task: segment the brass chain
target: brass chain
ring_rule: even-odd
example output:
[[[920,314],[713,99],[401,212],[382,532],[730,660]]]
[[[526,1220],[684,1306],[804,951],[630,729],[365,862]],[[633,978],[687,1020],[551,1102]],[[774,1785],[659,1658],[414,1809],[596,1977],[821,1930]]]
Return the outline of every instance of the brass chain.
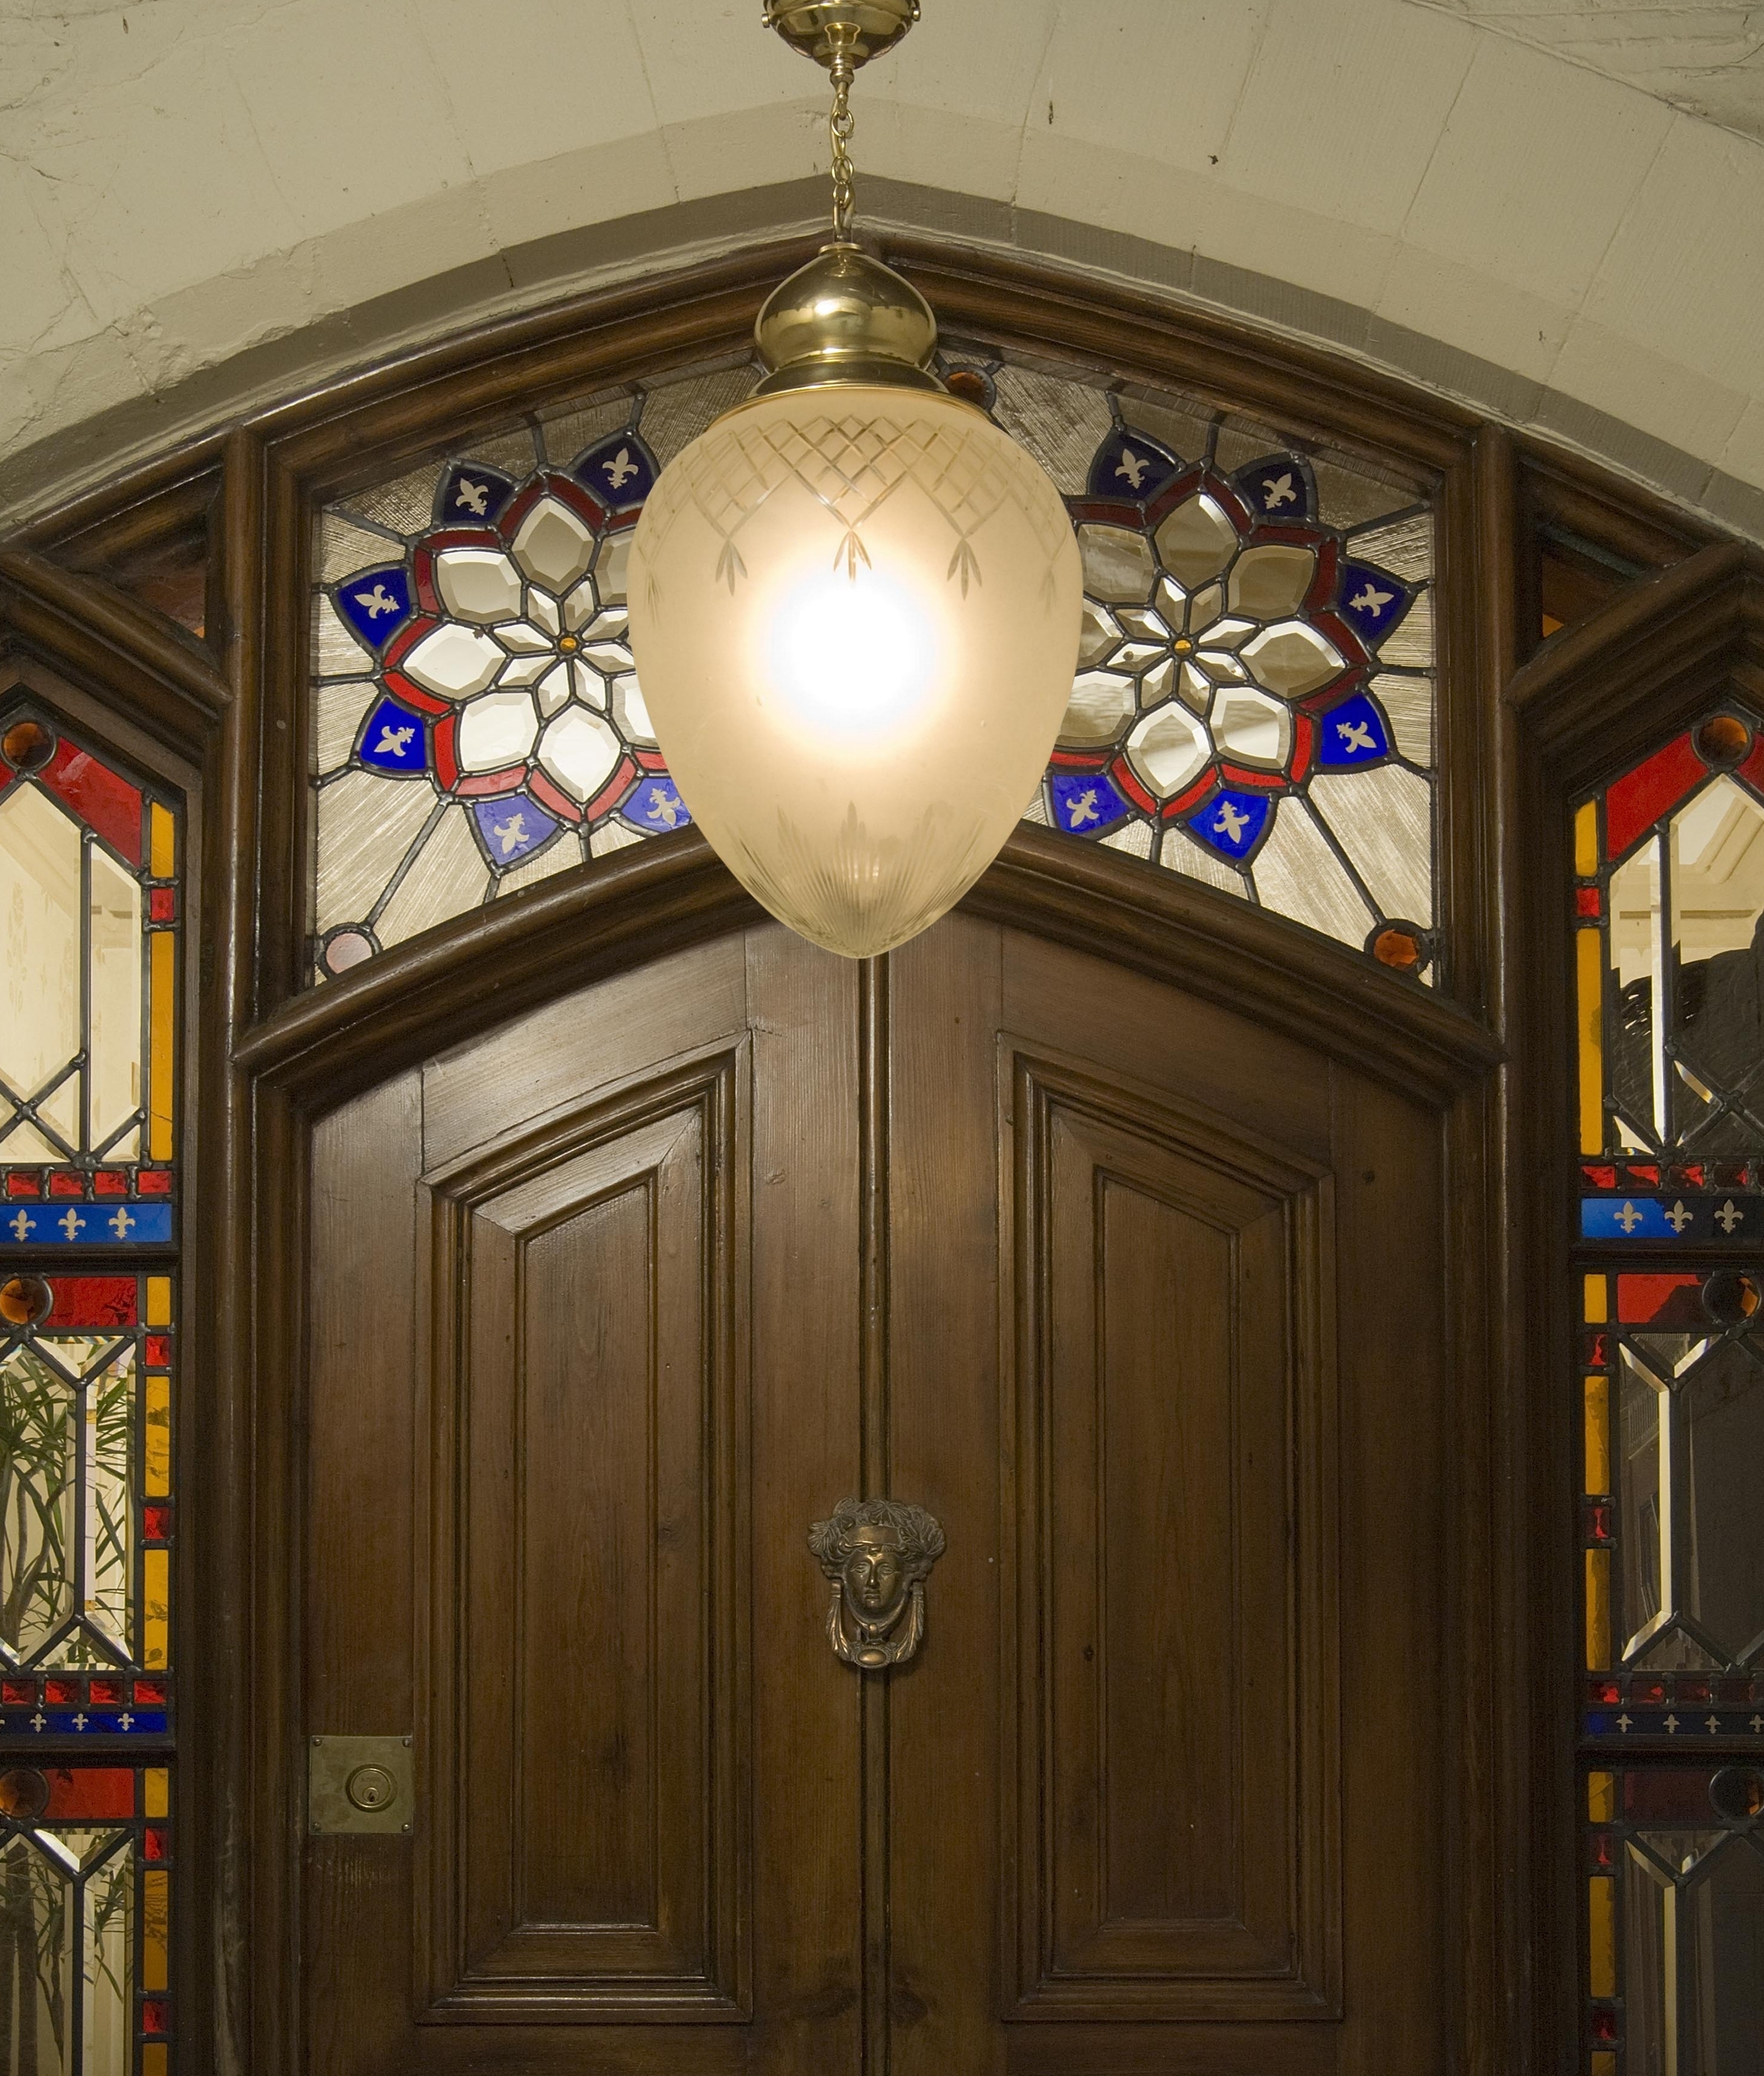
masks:
[[[854,125],[849,100],[854,69],[847,51],[836,49],[830,69],[834,96],[828,124],[831,149],[833,234],[836,242],[848,242],[854,203],[854,171],[849,147]]]

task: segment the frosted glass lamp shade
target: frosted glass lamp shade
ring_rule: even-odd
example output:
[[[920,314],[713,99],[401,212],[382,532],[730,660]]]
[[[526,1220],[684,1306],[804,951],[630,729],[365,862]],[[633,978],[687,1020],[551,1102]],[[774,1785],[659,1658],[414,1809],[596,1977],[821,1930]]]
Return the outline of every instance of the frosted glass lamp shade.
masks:
[[[835,382],[755,398],[720,419],[670,463],[645,507],[631,547],[629,612],[638,675],[657,738],[686,805],[723,860],[770,913],[811,940],[849,957],[877,955],[906,940],[944,915],[994,858],[1040,780],[1069,698],[1080,626],[1080,554],[1059,492],[1029,455],[973,407],[936,390]]]

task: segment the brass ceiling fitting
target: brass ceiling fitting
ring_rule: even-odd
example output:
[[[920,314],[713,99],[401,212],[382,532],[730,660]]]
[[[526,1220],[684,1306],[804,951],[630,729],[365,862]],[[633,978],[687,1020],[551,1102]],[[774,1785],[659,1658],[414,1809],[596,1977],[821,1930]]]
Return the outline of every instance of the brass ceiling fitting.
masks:
[[[903,279],[858,247],[850,237],[853,193],[849,91],[856,69],[896,44],[919,18],[919,0],[765,0],[764,20],[793,49],[827,69],[834,89],[831,118],[833,241],[772,293],[754,327],[757,346],[769,370],[756,394],[838,384],[871,384],[938,391],[944,386],[931,369],[937,339],[936,321],[925,300]]]

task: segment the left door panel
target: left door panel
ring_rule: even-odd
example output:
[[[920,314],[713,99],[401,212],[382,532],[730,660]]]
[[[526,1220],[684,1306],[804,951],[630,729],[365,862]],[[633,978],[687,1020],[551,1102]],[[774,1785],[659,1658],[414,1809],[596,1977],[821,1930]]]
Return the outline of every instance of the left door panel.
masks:
[[[708,2072],[767,2066],[768,2042],[793,2066],[853,2066],[856,1933],[842,1908],[795,1908],[798,1875],[836,1857],[855,1804],[856,1733],[846,1696],[791,1632],[817,1617],[808,1560],[773,1580],[770,1552],[799,1550],[807,1496],[844,1488],[837,1426],[785,1418],[791,1362],[770,1331],[792,1331],[778,1295],[806,1277],[837,1306],[856,1245],[820,1155],[850,1115],[849,1065],[816,1004],[815,1046],[791,1045],[793,953],[770,932],[757,951],[737,936],[552,1005],[381,1086],[326,1119],[313,1135],[309,1283],[308,1733],[413,1735],[417,1782],[410,1834],[312,1836],[307,1857],[308,2067],[338,2074],[455,2069]],[[758,1158],[767,1229],[756,1248],[749,1200]],[[757,1424],[766,1430],[761,1485],[750,1477]],[[790,1140],[807,1131],[818,1158],[792,1159]]]

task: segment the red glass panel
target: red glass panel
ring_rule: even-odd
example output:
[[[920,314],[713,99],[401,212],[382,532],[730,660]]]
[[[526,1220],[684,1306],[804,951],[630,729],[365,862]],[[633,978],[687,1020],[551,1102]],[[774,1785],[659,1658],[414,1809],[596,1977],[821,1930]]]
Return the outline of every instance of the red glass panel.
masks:
[[[64,738],[48,767],[40,774],[41,782],[135,867],[142,863],[142,801],[139,791],[85,751]]]
[[[1629,1686],[1629,1699],[1631,1702],[1645,1705],[1664,1705],[1668,1696],[1667,1682],[1654,1675],[1632,1678]]]
[[[54,1198],[83,1198],[85,1194],[85,1177],[77,1172],[63,1169],[51,1172],[48,1179],[49,1194]]]
[[[23,1706],[35,1705],[38,1698],[36,1683],[33,1679],[0,1682],[0,1701],[9,1706]]]
[[[164,1861],[167,1857],[168,1850],[168,1833],[163,1829],[151,1826],[145,1831],[143,1842],[143,1856],[149,1862]]]
[[[45,1699],[51,1704],[77,1704],[81,1699],[81,1690],[78,1680],[65,1678],[49,1677],[45,1683]]]
[[[41,1193],[41,1175],[38,1172],[14,1170],[9,1172],[6,1177],[6,1194],[10,1198],[38,1198]]]
[[[1624,1165],[1619,1171],[1622,1179],[1620,1185],[1628,1189],[1658,1187],[1660,1177],[1660,1168],[1657,1164],[1631,1165]]]
[[[1667,1170],[1667,1186],[1677,1190],[1703,1190],[1706,1185],[1706,1168],[1701,1163],[1683,1166],[1674,1166]]]
[[[1608,1366],[1608,1339],[1605,1332],[1599,1331],[1587,1334],[1583,1339],[1582,1360],[1583,1367],[1602,1370]]]
[[[1723,1190],[1742,1189],[1748,1185],[1749,1169],[1748,1164],[1743,1161],[1718,1161],[1714,1165],[1713,1187]]]
[[[160,1998],[146,1998],[142,2002],[142,2024],[143,2033],[164,2036],[169,2032],[168,2000]]]
[[[119,1169],[98,1169],[93,1177],[94,1194],[102,1197],[120,1197],[127,1194],[128,1179],[126,1171]]]
[[[122,1818],[135,1815],[137,1775],[131,1768],[84,1767],[77,1769],[45,1769],[51,1792],[44,1820],[50,1821],[85,1817]]]
[[[1616,2013],[1608,2007],[1596,2007],[1592,2013],[1591,2028],[1594,2040],[1601,2043],[1614,2043],[1619,2037]]]
[[[169,1539],[172,1530],[172,1510],[169,1505],[149,1504],[143,1508],[143,1534],[149,1542],[163,1542]]]
[[[118,1679],[94,1677],[89,1683],[89,1698],[93,1705],[119,1706],[123,1700],[123,1683]]]
[[[149,1368],[163,1368],[170,1365],[170,1340],[168,1336],[162,1335],[148,1335],[145,1342],[145,1362]]]
[[[1614,1842],[1610,1833],[1600,1831],[1592,1833],[1590,1840],[1589,1858],[1592,1870],[1599,1873],[1612,1872],[1614,1863]]]
[[[1622,1699],[1618,1681],[1607,1677],[1595,1677],[1588,1682],[1588,1699],[1596,1705],[1616,1705]]]
[[[1583,1186],[1594,1190],[1614,1190],[1617,1185],[1615,1165],[1590,1164],[1583,1165],[1581,1171]]]
[[[1700,1295],[1702,1278],[1696,1274],[1650,1274],[1628,1273],[1617,1276],[1617,1320],[1625,1324],[1707,1325]]]
[[[176,911],[176,895],[175,888],[156,886],[149,891],[149,920],[157,924],[175,920]]]
[[[56,1277],[50,1281],[54,1303],[44,1324],[44,1330],[81,1326],[131,1327],[136,1322],[138,1310],[138,1281],[132,1276]]]
[[[1600,891],[1595,886],[1578,886],[1575,891],[1575,907],[1577,915],[1583,917],[1596,918],[1603,912]]]
[[[135,1682],[134,1696],[135,1704],[141,1707],[162,1707],[167,1702],[167,1688],[163,1680],[139,1679]]]
[[[137,1180],[138,1191],[143,1195],[169,1194],[172,1189],[172,1173],[168,1169],[143,1169],[139,1171]]]
[[[1708,768],[1697,755],[1688,733],[1679,737],[1612,784],[1606,795],[1605,817],[1608,857],[1614,862],[1621,857],[1648,828],[1675,808],[1693,787],[1708,776]]]

